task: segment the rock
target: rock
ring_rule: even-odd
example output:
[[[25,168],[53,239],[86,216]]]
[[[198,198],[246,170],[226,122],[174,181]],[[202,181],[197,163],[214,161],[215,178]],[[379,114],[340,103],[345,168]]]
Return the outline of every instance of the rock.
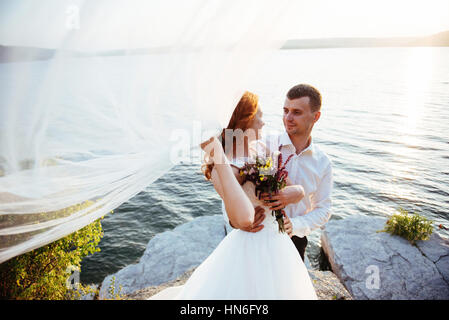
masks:
[[[352,297],[334,273],[330,271],[321,271],[317,270],[309,269],[309,276],[310,276],[317,295],[319,300],[352,300]]]
[[[381,217],[354,215],[341,220],[332,220],[327,223],[321,235],[321,243],[324,251],[327,256],[333,271],[355,299],[408,299],[449,299],[448,265],[449,251],[448,241],[434,234],[429,241],[418,241],[416,246],[411,245],[406,239],[383,232],[377,233],[375,232],[384,228],[387,218]]]
[[[352,298],[348,292],[340,282],[338,278],[332,272],[328,271],[309,270],[309,274],[311,278],[319,300],[351,300]],[[127,300],[146,300],[155,294],[169,287],[183,285],[188,279],[195,269],[196,268],[191,269],[175,280],[156,286],[147,287],[136,292],[122,297]]]
[[[309,270],[313,269],[309,260],[307,256],[307,254],[305,254],[304,263],[307,269]]]
[[[165,289],[173,286],[177,286],[182,285],[186,282],[196,268],[192,268],[186,272],[176,279],[162,284],[158,286],[152,286],[142,289],[130,294],[124,296],[123,298],[126,300],[146,300],[152,296]]]
[[[205,260],[226,235],[226,229],[222,215],[199,217],[190,222],[179,226],[171,231],[167,231],[157,235],[149,241],[146,250],[138,263],[127,267],[112,275],[107,276],[102,283],[99,295],[100,299],[110,298],[109,293],[110,287],[114,277],[115,294],[119,292],[118,288],[121,286],[120,294],[127,299],[146,299],[156,293],[168,287],[183,284],[188,278],[195,268]],[[339,281],[337,277],[330,272],[324,272],[312,270],[310,262],[306,255],[305,263],[316,286],[320,299],[349,299],[350,295]]]
[[[420,251],[435,264],[438,270],[447,283],[449,283],[449,241],[441,237],[436,233],[433,233],[428,241],[417,241],[416,244]]]
[[[112,281],[112,277],[115,277],[115,289],[122,285],[121,294],[126,295],[147,287],[158,285],[175,279],[188,270],[199,265],[215,248],[224,237],[225,234],[222,215],[215,215],[211,216],[203,216],[181,225],[172,230],[161,233],[157,235],[150,240],[144,253],[140,259],[139,263],[128,266],[114,274],[106,277],[102,283],[99,296],[101,300],[109,296],[108,291]]]
[[[96,295],[96,290],[98,290],[98,285],[94,284],[89,284],[91,285],[86,286],[90,288],[89,292],[88,292],[85,294],[84,295],[81,291],[80,294],[81,294],[79,300],[94,300]]]

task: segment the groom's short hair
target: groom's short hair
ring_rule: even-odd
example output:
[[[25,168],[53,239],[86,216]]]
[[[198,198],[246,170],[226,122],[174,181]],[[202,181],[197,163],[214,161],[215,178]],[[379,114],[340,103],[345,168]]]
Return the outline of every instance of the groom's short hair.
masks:
[[[287,98],[290,100],[298,99],[302,97],[309,97],[309,102],[312,113],[313,112],[319,111],[321,108],[322,98],[320,92],[314,87],[310,85],[306,84],[300,84],[293,87],[289,90],[287,94]]]

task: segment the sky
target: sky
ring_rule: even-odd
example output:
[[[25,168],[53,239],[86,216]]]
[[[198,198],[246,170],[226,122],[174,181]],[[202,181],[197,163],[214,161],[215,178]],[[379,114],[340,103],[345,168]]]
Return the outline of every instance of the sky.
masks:
[[[139,44],[144,42],[165,44],[173,39],[179,39],[179,30],[195,23],[199,11],[205,16],[216,9],[225,14],[228,6],[234,5],[230,19],[224,19],[227,28],[216,28],[221,32],[236,32],[231,28],[239,26],[238,22],[255,12],[265,3],[265,14],[271,12],[270,1],[254,0],[130,0],[98,0],[92,1],[75,0],[0,0],[0,45],[19,45],[43,47],[59,47],[62,41],[67,38],[67,28],[71,26],[76,28],[79,23],[84,30],[83,41],[94,43],[100,39],[108,48],[112,48],[118,39],[125,39],[128,43]],[[295,6],[285,23],[289,27],[284,30],[286,39],[305,38],[355,37],[381,37],[429,35],[449,29],[449,0],[427,0],[423,1],[411,0],[292,0]],[[91,10],[92,6],[100,7],[102,10]],[[263,22],[273,23],[264,17]],[[235,13],[240,15],[233,20]],[[125,24],[129,28],[121,28]]]
[[[292,37],[297,38],[351,37],[375,37],[416,36],[432,34],[445,30],[449,30],[449,0],[428,0],[424,1],[408,0],[378,0],[374,1],[346,0],[333,1],[329,0],[317,0],[301,3],[302,10],[297,30],[292,32]]]

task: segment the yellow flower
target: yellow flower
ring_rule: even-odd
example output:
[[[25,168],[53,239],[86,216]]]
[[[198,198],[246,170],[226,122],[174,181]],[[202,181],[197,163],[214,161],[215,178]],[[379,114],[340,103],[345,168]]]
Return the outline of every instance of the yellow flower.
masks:
[[[271,167],[272,163],[272,161],[270,157],[267,161],[267,164],[265,164],[269,167]]]
[[[261,175],[260,178],[261,181],[263,181],[264,177],[264,175]]]

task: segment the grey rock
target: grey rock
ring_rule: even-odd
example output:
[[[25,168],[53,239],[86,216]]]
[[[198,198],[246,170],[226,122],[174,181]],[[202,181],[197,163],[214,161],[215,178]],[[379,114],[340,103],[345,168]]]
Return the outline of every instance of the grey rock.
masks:
[[[429,240],[423,241],[417,241],[416,244],[419,250],[428,258],[433,262],[434,262],[438,270],[447,283],[449,284],[449,240],[443,238],[436,233],[432,233]]]
[[[94,284],[91,284],[87,286],[90,287],[91,291],[86,294],[82,294],[80,291],[81,296],[80,296],[79,300],[94,300],[96,295],[95,292],[98,288],[98,285]]]
[[[99,295],[100,299],[109,298],[109,288],[112,282],[112,277],[115,277],[115,287],[117,293],[121,285],[120,293],[125,295],[150,286],[155,286],[175,279],[188,270],[199,265],[215,248],[224,237],[225,235],[222,215],[199,217],[187,223],[181,225],[172,230],[161,233],[157,235],[150,240],[144,253],[137,264],[130,265],[112,275],[108,275],[102,283]]]
[[[160,233],[150,240],[144,253],[137,264],[130,265],[114,274],[107,276],[102,283],[99,295],[100,299],[111,298],[109,292],[114,276],[114,294],[119,293],[129,299],[140,299],[154,294],[167,287],[184,283],[193,270],[207,258],[226,235],[226,226],[222,215],[199,217],[170,231]],[[330,275],[323,275],[330,284],[325,284],[321,286],[322,295],[332,299],[336,297],[350,297],[344,293],[344,287],[340,284],[340,288],[334,283],[337,278],[331,279]],[[306,255],[305,264],[308,269],[312,269],[310,262]],[[315,273],[315,280],[322,284],[321,275]]]
[[[148,300],[152,296],[167,288],[174,286],[179,286],[184,284],[190,277],[193,272],[194,272],[195,268],[192,268],[180,276],[176,279],[156,286],[152,286],[144,288],[130,294],[124,296],[123,298],[126,300]]]
[[[337,277],[333,272],[329,271],[322,271],[309,269],[308,271],[317,295],[319,300],[353,300],[350,294]]]
[[[336,276],[332,272],[328,271],[309,270],[309,274],[316,292],[319,300],[352,300],[352,298]],[[129,300],[145,300],[165,289],[170,287],[183,285],[189,278],[195,269],[195,268],[189,270],[179,277],[177,279],[155,286],[148,287],[137,291],[131,294],[124,296],[124,299]]]
[[[441,270],[447,265],[447,247],[447,243],[434,236],[432,242],[423,242],[414,247],[408,241],[398,236],[394,236],[384,232],[375,232],[383,229],[388,218],[356,215],[339,220],[332,220],[327,223],[321,235],[321,243],[324,251],[327,256],[333,271],[355,299],[375,299],[379,300],[400,299],[449,299],[449,286]],[[434,261],[441,262],[441,266],[436,265]],[[426,257],[425,252],[432,258]]]

